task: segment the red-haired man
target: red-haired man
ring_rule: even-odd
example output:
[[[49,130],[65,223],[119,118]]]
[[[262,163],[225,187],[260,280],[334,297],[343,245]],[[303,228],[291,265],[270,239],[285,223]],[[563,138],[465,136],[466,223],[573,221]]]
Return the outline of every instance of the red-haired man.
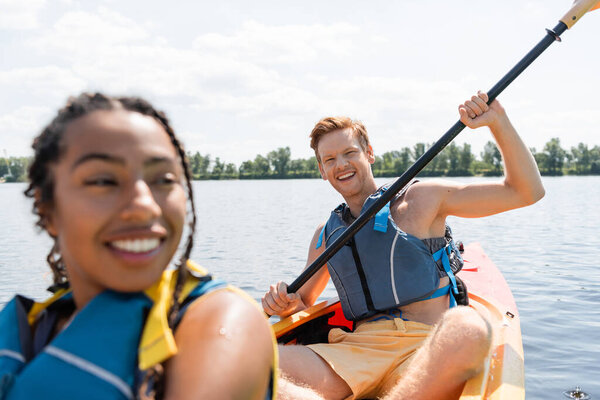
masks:
[[[459,107],[460,120],[470,128],[488,126],[503,156],[505,167],[504,180],[460,184],[443,180],[430,180],[412,183],[398,195],[376,216],[296,293],[287,294],[287,285],[282,282],[272,285],[261,301],[266,313],[284,317],[312,305],[324,289],[331,276],[334,282],[346,317],[356,321],[354,332],[331,329],[328,343],[305,346],[280,346],[280,364],[283,378],[312,389],[327,399],[390,397],[396,399],[453,399],[459,396],[465,381],[479,370],[489,350],[491,333],[488,322],[474,310],[460,305],[465,304],[464,293],[460,291],[461,281],[453,275],[461,269],[462,261],[445,220],[447,216],[482,217],[533,204],[544,196],[544,190],[534,158],[513,127],[498,100],[487,105],[487,95],[480,92]],[[343,117],[321,119],[311,133],[311,146],[315,151],[321,175],[341,194],[345,202],[332,213],[328,221],[317,228],[310,245],[307,265],[311,264],[341,232],[351,222],[387,188],[379,188],[370,169],[375,159],[365,127],[359,122]]]

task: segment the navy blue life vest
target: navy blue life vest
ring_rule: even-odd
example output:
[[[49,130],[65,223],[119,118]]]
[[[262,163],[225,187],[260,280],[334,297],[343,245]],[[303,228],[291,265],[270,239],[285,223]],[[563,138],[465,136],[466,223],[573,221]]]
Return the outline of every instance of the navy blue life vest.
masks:
[[[165,312],[168,308],[169,301],[163,301],[171,296],[173,286],[170,280],[165,283],[161,281],[146,292],[132,293],[119,293],[107,290],[94,297],[49,343],[45,343],[38,354],[34,354],[36,330],[30,329],[49,308],[62,302],[72,302],[71,291],[62,291],[44,303],[36,303],[22,296],[15,296],[0,313],[0,400],[58,399],[135,399],[144,374],[143,370],[172,356],[177,350],[171,330],[165,327]],[[210,291],[227,286],[224,281],[211,279],[209,275],[199,276],[189,277],[184,287],[182,310],[197,298]],[[272,385],[269,390],[268,400],[273,392]]]
[[[329,260],[327,266],[339,296],[344,315],[348,320],[358,321],[378,313],[415,302],[450,294],[450,307],[457,305],[453,295],[458,295],[456,280],[449,261],[449,255],[454,252],[456,258],[461,257],[452,240],[444,247],[432,254],[422,240],[399,229],[390,215],[390,204],[388,203]],[[348,206],[342,203],[331,214],[320,235],[317,247],[331,243],[341,235],[349,225],[343,218]],[[440,258],[445,272],[450,279],[449,285],[438,289],[440,283],[437,262]],[[388,187],[384,186],[378,190],[365,201],[361,213],[370,207]]]

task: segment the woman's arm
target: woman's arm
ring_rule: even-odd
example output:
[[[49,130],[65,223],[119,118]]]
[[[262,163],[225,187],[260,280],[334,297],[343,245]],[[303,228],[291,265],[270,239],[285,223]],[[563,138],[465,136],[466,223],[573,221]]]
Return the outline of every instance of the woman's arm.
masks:
[[[178,352],[166,365],[166,400],[205,399],[241,399],[264,400],[272,374],[276,367],[274,359],[276,350],[273,333],[264,315],[256,304],[244,294],[230,289],[221,289],[203,296],[194,302],[187,310],[175,334]]]

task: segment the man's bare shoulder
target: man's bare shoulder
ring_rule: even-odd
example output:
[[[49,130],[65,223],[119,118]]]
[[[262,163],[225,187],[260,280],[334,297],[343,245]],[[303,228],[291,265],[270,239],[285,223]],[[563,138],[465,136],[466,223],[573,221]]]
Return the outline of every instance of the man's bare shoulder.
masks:
[[[402,230],[420,238],[435,237],[443,235],[444,230],[445,216],[440,214],[441,205],[443,204],[448,194],[460,185],[449,180],[439,179],[428,179],[425,181],[419,181],[410,186],[405,195],[395,205],[392,209],[392,216],[397,224]]]
[[[458,183],[447,179],[427,179],[429,180],[416,182],[409,187],[404,197],[405,197],[407,201],[420,200],[424,198],[430,199],[433,196],[443,196],[447,192],[462,186]]]

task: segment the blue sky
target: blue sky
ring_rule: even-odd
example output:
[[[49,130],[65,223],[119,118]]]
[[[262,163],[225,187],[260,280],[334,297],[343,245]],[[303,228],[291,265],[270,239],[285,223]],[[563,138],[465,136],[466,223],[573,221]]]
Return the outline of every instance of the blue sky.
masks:
[[[377,154],[438,139],[458,118],[456,107],[478,89],[488,89],[531,49],[571,6],[570,0],[444,1],[440,0],[370,1],[181,1],[173,5],[155,1],[0,0],[0,148],[10,155],[29,155],[31,141],[69,96],[84,91],[142,95],[167,112],[187,149],[238,164],[279,147],[290,146],[294,158],[312,156],[307,137],[315,122],[325,115],[349,115],[365,122]],[[551,47],[499,97],[526,143],[540,150],[548,139],[558,136],[566,149],[580,142],[600,145],[600,50],[600,9],[586,16]],[[477,153],[492,136],[483,128],[474,132],[464,132],[455,140],[471,143]]]

